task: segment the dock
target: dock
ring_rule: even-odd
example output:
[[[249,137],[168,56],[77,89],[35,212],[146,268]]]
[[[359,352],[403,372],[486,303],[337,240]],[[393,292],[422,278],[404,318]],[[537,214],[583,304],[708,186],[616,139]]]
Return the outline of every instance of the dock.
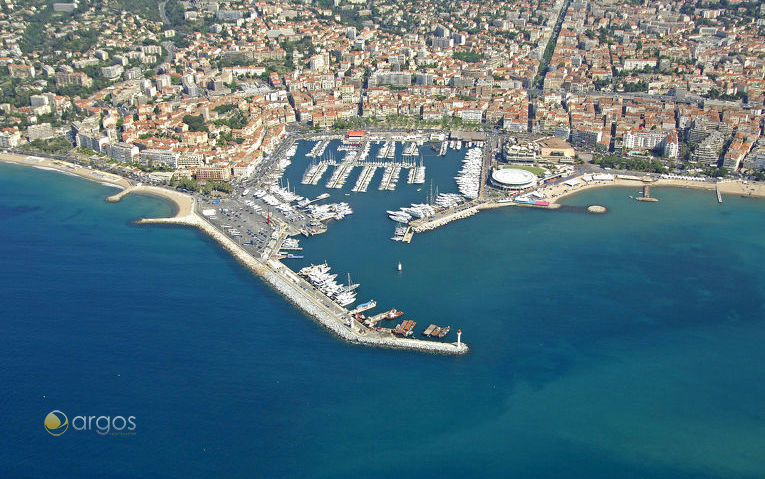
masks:
[[[357,192],[366,192],[371,181],[378,167],[377,165],[372,164],[363,166],[361,174],[360,174],[356,183],[352,190],[352,191]]]
[[[473,201],[440,211],[430,217],[413,220],[410,224],[411,228],[415,233],[419,233],[437,228],[453,221],[471,216],[478,213],[479,210],[477,201]]]
[[[320,163],[311,165],[305,172],[301,181],[302,184],[306,184],[317,185],[324,174],[328,168],[331,164],[328,162],[322,162]]]
[[[409,243],[410,243],[414,233],[412,227],[408,227],[403,237],[402,242]]]
[[[402,167],[398,165],[390,165],[385,167],[384,173],[379,187],[377,188],[380,190],[387,190],[391,191],[395,190],[400,172]]]
[[[437,328],[440,329],[434,324],[430,324],[423,332],[422,334],[425,336],[430,336]]]
[[[343,187],[355,164],[351,161],[344,161],[339,164],[326,184],[326,188],[331,188],[338,189]]]
[[[375,307],[376,307],[377,304],[375,300],[371,300],[366,303],[361,304],[350,312],[352,315],[366,311]]]
[[[372,327],[375,327],[380,321],[388,319],[388,313],[387,311],[370,317],[364,322],[368,324]]]

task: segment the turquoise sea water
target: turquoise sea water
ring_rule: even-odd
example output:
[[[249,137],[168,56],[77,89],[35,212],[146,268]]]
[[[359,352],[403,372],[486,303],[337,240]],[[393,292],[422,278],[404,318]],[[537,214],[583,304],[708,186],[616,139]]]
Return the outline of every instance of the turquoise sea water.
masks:
[[[133,196],[113,205],[102,200],[115,189],[56,173],[0,164],[0,373],[4,431],[0,456],[1,477],[424,477],[751,478],[765,476],[765,367],[761,348],[765,337],[765,202],[729,196],[718,206],[713,193],[656,188],[657,204],[635,203],[624,188],[595,190],[569,198],[569,205],[603,204],[610,208],[606,215],[509,208],[487,212],[416,237],[409,246],[389,241],[393,227],[383,211],[424,199],[427,189],[401,184],[395,194],[377,192],[377,178],[367,194],[343,196],[354,185],[356,173],[333,199],[350,201],[356,214],[330,227],[329,233],[303,241],[307,263],[324,261],[361,283],[358,297],[403,310],[423,328],[430,322],[461,327],[473,351],[463,358],[367,348],[340,342],[283,300],[201,233],[183,228],[133,225],[135,217],[169,215],[173,207],[156,198]],[[134,415],[137,425],[135,436],[115,436],[71,429],[56,438],[43,429],[43,417],[55,408],[69,415]],[[449,181],[459,158],[425,160],[440,191],[455,191]],[[286,171],[293,186],[305,167],[297,162]]]

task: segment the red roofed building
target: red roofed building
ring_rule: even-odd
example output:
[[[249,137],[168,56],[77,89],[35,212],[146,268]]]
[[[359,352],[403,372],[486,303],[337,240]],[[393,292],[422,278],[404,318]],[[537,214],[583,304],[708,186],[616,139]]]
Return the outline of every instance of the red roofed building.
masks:
[[[366,131],[362,130],[349,130],[346,134],[346,142],[353,144],[359,143],[365,139],[366,135]]]

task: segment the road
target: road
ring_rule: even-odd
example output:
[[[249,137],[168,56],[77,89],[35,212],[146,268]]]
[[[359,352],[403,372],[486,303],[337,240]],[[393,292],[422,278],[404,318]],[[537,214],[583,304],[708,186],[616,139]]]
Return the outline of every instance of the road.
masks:
[[[164,1],[159,3],[158,6],[159,12],[162,22],[166,25],[170,25],[170,22],[166,15],[165,6],[166,8],[167,0]]]

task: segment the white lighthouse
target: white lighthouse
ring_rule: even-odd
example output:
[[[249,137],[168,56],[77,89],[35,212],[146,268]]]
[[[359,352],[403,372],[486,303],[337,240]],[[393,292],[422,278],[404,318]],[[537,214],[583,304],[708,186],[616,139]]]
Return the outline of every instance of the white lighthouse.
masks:
[[[461,347],[461,329],[458,329],[457,336],[458,334],[457,348]]]

